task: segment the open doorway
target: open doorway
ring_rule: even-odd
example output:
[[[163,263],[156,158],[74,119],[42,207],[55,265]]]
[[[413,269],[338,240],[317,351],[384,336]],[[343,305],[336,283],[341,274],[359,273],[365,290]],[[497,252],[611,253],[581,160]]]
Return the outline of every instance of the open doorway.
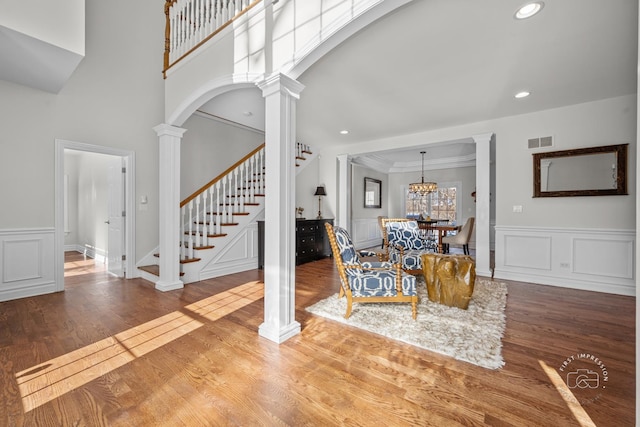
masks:
[[[111,274],[120,277],[132,277],[135,271],[134,258],[134,176],[134,152],[68,141],[56,140],[56,244],[56,290],[63,290],[65,286],[65,252],[76,252]]]

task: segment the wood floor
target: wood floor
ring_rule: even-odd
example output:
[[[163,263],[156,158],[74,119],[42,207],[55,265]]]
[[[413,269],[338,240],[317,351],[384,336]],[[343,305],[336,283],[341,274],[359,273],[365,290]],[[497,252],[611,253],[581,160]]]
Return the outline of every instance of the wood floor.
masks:
[[[338,278],[331,259],[300,265],[296,271],[296,318],[302,325],[302,333],[278,346],[256,333],[263,320],[262,271],[255,270],[188,285],[183,290],[161,293],[143,279],[119,280],[102,271],[82,273],[83,265],[72,267],[77,274],[66,277],[66,292],[0,303],[0,426],[227,426],[418,426],[481,425],[504,426],[633,426],[635,417],[635,298],[513,282],[508,282],[507,323],[503,344],[504,369],[488,370],[311,315],[303,308],[338,291]],[[606,366],[607,385],[590,396],[575,388],[579,403],[572,403],[558,383],[557,371],[569,357],[583,353],[596,355]]]

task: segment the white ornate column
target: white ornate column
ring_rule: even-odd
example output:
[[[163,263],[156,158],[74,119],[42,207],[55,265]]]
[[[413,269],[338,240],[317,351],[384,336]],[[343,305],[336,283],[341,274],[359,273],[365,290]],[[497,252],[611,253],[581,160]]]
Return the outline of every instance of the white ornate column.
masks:
[[[265,244],[264,277],[265,287],[264,322],[259,328],[259,334],[277,343],[281,343],[300,332],[300,324],[294,319],[295,311],[295,143],[296,103],[304,86],[298,82],[282,74],[274,74],[259,85],[265,99],[265,163],[266,167],[265,214]]]
[[[168,291],[183,288],[183,283],[180,279],[180,256],[179,252],[180,214],[180,145],[182,136],[187,129],[180,128],[166,124],[161,124],[154,128],[159,138],[159,254],[160,276],[154,288],[163,291]]]
[[[346,230],[350,230],[351,219],[350,215],[351,209],[350,205],[351,201],[351,168],[349,154],[337,155],[338,165],[337,206],[336,225],[346,229]]]
[[[494,133],[481,134],[472,136],[476,144],[476,273],[480,276],[491,277],[490,260],[490,215],[491,209],[490,205],[491,189],[491,148],[490,143]]]

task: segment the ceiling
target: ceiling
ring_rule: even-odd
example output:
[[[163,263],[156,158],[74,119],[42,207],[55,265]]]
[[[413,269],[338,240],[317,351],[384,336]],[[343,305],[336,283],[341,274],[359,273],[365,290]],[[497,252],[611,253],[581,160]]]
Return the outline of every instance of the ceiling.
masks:
[[[4,58],[0,62],[0,80],[5,80],[52,93],[58,93],[70,77],[84,56],[0,25],[0,58]]]
[[[547,0],[540,14],[525,20],[514,20],[514,12],[525,0],[415,0],[374,23],[350,38],[315,63],[296,79],[306,86],[298,103],[297,137],[299,141],[315,146],[325,146],[360,143],[387,137],[420,132],[636,93],[638,43],[638,2],[634,0]],[[263,99],[257,89],[237,91],[219,97],[202,107],[204,111],[258,129],[264,129]],[[381,165],[385,171],[402,170],[403,164],[419,165],[420,154],[414,149],[402,152],[396,150],[359,157],[362,164]],[[445,164],[457,149],[463,162],[469,156],[470,146],[447,149],[429,146],[425,165]],[[516,100],[513,94],[522,90],[531,91],[531,96]],[[350,130],[346,136],[338,133],[344,129]]]
[[[355,34],[319,60],[297,78],[305,87],[297,106],[297,139],[312,146],[339,146],[460,125],[630,94],[637,93],[638,17],[638,0],[548,0],[539,14],[526,20],[513,19],[515,11],[525,0],[414,0]],[[0,78],[56,93],[81,59],[1,27],[0,32],[0,50],[9,61],[0,61]],[[201,107],[201,112],[264,131],[264,101],[259,89],[240,89],[220,96]],[[408,150],[393,150],[358,155],[355,161],[386,173],[420,169],[420,146]],[[447,145],[426,146],[425,170],[464,164],[473,160],[473,145],[466,141],[452,141]],[[532,94],[525,99],[515,99],[513,94],[526,89]],[[343,129],[350,130],[346,136],[339,133]]]

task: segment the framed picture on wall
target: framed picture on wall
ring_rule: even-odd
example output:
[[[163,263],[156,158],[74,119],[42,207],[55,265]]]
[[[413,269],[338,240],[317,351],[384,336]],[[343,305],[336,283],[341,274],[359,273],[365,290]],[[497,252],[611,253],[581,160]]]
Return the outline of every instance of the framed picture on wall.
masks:
[[[364,208],[381,208],[381,181],[376,179],[365,177],[364,180]]]

